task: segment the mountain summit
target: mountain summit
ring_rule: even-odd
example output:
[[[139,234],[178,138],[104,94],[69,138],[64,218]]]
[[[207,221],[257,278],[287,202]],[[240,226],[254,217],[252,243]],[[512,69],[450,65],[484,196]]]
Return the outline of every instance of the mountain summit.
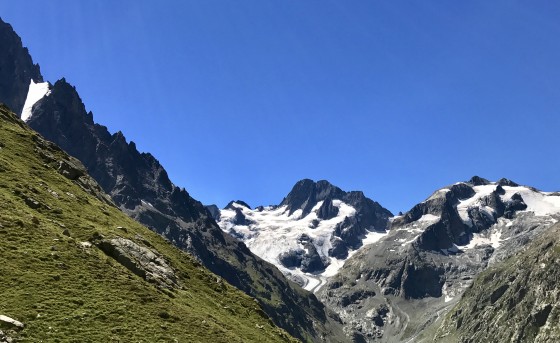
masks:
[[[38,83],[43,81],[39,65],[34,63],[27,48],[23,47],[21,39],[13,29],[11,25],[5,22],[0,19],[0,56],[0,91],[1,99],[14,113],[21,113],[25,102],[31,81]]]

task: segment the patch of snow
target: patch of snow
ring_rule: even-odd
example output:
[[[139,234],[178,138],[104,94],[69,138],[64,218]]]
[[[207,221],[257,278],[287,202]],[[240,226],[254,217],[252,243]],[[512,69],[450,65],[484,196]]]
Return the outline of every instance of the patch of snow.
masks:
[[[377,242],[381,239],[387,235],[387,232],[368,232],[366,235],[366,236],[362,241],[363,246],[369,245]]]
[[[550,195],[552,193],[541,192],[522,186],[518,187],[504,186],[505,194],[501,196],[503,201],[510,200],[515,193],[519,193],[527,206],[526,212],[532,212],[537,216],[546,216],[560,213],[560,196]]]
[[[154,207],[151,203],[144,200],[141,200],[141,204],[142,203],[145,205],[147,205],[151,207]]]
[[[477,233],[473,234],[469,243],[461,248],[466,249],[471,249],[475,248],[480,245],[490,245],[495,249],[500,246],[502,241],[501,236],[501,231],[493,230],[494,226],[490,230],[490,234],[488,238],[488,232],[484,233]]]
[[[431,214],[424,214],[422,217],[417,220],[417,221],[422,222],[434,222],[440,220],[440,216],[438,216]]]
[[[473,224],[471,220],[468,215],[468,210],[472,207],[483,207],[480,203],[480,199],[492,193],[496,188],[496,184],[485,185],[477,186],[473,187],[475,194],[471,197],[467,199],[460,200],[460,202],[457,206],[457,211],[459,215],[465,224],[472,227]],[[484,212],[488,213],[489,211],[493,212],[493,209],[489,208],[487,209],[483,208]]]
[[[446,302],[446,303],[454,299],[453,295],[452,297],[449,291],[446,283],[445,282],[442,288],[442,293],[444,296],[444,302]]]
[[[36,83],[31,79],[26,100],[21,114],[21,118],[23,121],[27,121],[31,118],[32,114],[32,107],[41,99],[46,96],[49,96],[51,91],[50,90],[48,82]]]
[[[397,241],[402,242],[401,245],[402,247],[403,245],[403,247],[409,244],[414,242],[418,237],[420,235],[416,235],[418,236],[415,236],[411,239],[408,240],[404,239],[400,239]]]

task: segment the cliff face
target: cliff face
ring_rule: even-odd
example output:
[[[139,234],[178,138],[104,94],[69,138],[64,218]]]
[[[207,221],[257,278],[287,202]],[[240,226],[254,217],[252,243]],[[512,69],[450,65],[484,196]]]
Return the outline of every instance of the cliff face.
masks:
[[[11,26],[0,19],[0,101],[4,102],[13,112],[20,114],[23,108],[26,98],[31,79],[38,83],[43,81],[38,64],[34,64],[27,48],[23,47],[20,37],[16,34]]]

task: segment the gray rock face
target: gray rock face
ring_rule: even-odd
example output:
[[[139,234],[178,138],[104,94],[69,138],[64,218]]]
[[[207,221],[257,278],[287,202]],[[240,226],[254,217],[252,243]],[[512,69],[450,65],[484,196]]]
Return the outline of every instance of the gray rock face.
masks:
[[[96,243],[106,254],[112,257],[125,267],[137,275],[149,282],[155,283],[158,287],[166,289],[175,289],[180,288],[177,278],[173,270],[162,257],[151,250],[125,238],[121,237],[109,240],[103,240]]]
[[[13,338],[8,335],[8,333],[3,332],[5,331],[0,330],[0,343],[10,343],[14,342]]]
[[[21,322],[10,317],[4,315],[0,315],[0,325],[3,326],[10,328],[24,328],[25,325]]]
[[[318,202],[323,201],[322,207],[319,211],[318,217],[322,219],[327,219],[336,216],[335,210],[332,205],[332,200],[335,199],[341,200],[355,208],[360,215],[359,225],[364,229],[370,230],[385,231],[387,220],[393,214],[374,201],[365,197],[363,193],[358,191],[346,192],[324,180],[315,182],[309,179],[304,179],[296,183],[290,192],[283,200],[279,206],[287,206],[290,215],[297,210],[302,210],[302,218],[310,213],[313,208]]]
[[[305,251],[302,249],[298,249],[296,250],[290,250],[286,252],[280,254],[279,259],[281,264],[285,266],[287,268],[297,268],[301,267],[302,262]]]
[[[320,207],[317,212],[317,217],[320,219],[327,220],[333,218],[337,216],[339,211],[337,207],[334,206],[331,198],[326,198],[328,199],[325,199]]]
[[[282,265],[287,268],[301,268],[302,271],[306,273],[312,273],[324,270],[327,266],[327,261],[324,261],[319,254],[316,248],[312,243],[311,238],[306,235],[302,235],[299,240],[300,244],[305,248],[303,249],[290,250],[279,255],[279,260]]]
[[[312,273],[324,270],[327,266],[327,264],[321,257],[318,253],[316,248],[311,242],[307,242],[304,246],[307,252],[303,255],[300,266],[301,270],[305,273]]]
[[[290,215],[298,209],[302,210],[302,216],[306,216],[317,203],[328,198],[333,199],[341,199],[345,193],[339,188],[334,186],[325,180],[318,181],[317,183],[309,179],[303,179],[305,180],[298,181],[290,192],[283,200],[279,206],[287,206]]]
[[[11,26],[0,19],[0,56],[0,102],[4,103],[14,112],[20,114],[24,105],[31,80],[38,82],[44,82],[40,72],[40,68],[38,64],[34,64],[27,48],[23,47],[20,37],[16,34]]]
[[[219,207],[213,204],[211,205],[207,205],[205,206],[206,208],[209,212],[211,216],[214,220],[219,221],[220,219],[220,212]]]

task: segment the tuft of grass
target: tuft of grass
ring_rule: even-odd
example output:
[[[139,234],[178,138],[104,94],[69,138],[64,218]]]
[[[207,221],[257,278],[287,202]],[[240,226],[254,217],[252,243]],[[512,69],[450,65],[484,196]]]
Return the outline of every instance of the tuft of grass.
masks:
[[[55,161],[47,161],[38,147],[42,139],[4,106],[0,106],[0,295],[0,313],[25,323],[24,330],[10,332],[18,341],[27,342],[296,342],[287,333],[273,325],[255,301],[209,272],[185,253],[180,251],[156,234],[126,216],[115,207],[96,196],[80,182],[70,180],[57,171],[57,162],[70,159],[63,151],[50,147],[48,152]],[[173,290],[162,289],[138,276],[93,245],[85,244],[100,237],[107,239],[122,237],[128,239],[161,255],[173,269],[181,287]]]

